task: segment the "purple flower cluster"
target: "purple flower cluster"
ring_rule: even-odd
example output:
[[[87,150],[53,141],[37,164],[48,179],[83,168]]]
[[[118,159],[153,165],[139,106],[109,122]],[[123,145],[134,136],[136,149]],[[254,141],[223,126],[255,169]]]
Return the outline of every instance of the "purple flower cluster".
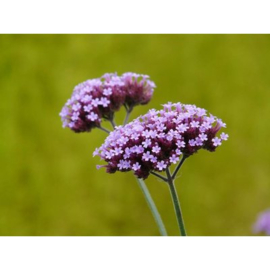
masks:
[[[222,133],[219,138],[216,135],[221,128],[227,125],[212,115],[207,116],[205,109],[198,108],[194,105],[185,105],[180,103],[168,104],[163,105],[163,110],[156,111],[155,109],[151,109],[147,114],[136,119],[125,126],[120,126],[107,137],[103,145],[95,150],[94,154],[99,156],[109,164],[100,167],[106,167],[108,173],[113,173],[117,171],[128,171],[132,170],[137,177],[146,179],[151,171],[163,171],[172,164],[176,164],[179,160],[181,155],[187,157],[193,154],[202,148],[213,152],[221,144],[223,140],[227,140],[228,134]]]
[[[102,119],[112,120],[115,111],[118,111],[123,104],[129,112],[134,106],[146,104],[151,100],[155,86],[154,82],[150,81],[148,75],[142,75],[128,72],[118,77],[116,73],[107,73],[100,78],[88,80],[76,86],[71,97],[67,102],[60,113],[63,123],[63,127],[67,127],[77,132],[91,131],[92,128],[99,127]]]
[[[266,235],[270,235],[270,209],[264,212],[259,215],[256,224],[254,226],[254,233],[257,233],[262,232],[266,234]]]

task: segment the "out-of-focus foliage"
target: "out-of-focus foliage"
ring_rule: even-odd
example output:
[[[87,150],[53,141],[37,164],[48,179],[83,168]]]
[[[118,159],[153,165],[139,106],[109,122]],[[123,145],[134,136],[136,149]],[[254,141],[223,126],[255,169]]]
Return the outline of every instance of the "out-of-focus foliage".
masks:
[[[87,79],[98,77],[107,72],[123,73],[127,71],[148,74],[157,86],[153,99],[148,105],[136,107],[131,119],[153,108],[159,109],[160,105],[169,101],[195,104],[222,118],[227,125],[230,138],[214,154],[203,150],[186,161],[176,182],[187,229],[188,235],[249,235],[258,212],[270,207],[270,167],[269,163],[270,111],[270,78],[269,74],[270,52],[270,35],[0,35],[0,110],[1,116],[0,155],[0,235],[158,235],[158,230],[135,179],[131,173],[106,174],[103,168],[97,171],[95,167],[101,161],[91,156],[94,149],[102,143],[107,134],[95,129],[90,133],[76,134],[67,129],[62,129],[59,112],[70,95],[75,85]],[[168,188],[165,184],[151,176],[146,182],[159,209],[170,236],[179,234]],[[117,119],[118,124],[122,122],[125,113],[119,112]]]

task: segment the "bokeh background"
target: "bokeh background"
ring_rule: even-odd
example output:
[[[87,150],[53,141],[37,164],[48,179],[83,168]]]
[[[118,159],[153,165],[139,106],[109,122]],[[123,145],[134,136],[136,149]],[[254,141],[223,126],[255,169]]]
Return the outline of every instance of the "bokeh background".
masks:
[[[270,35],[0,35],[0,103],[1,121],[0,144],[0,235],[69,235],[114,236],[159,235],[157,227],[132,173],[105,174],[105,170],[96,170],[95,165],[100,163],[99,158],[92,158],[92,151],[104,141],[106,135],[98,130],[83,134],[76,134],[67,129],[63,129],[59,115],[61,108],[70,96],[75,85],[87,79],[98,77],[107,72],[134,72],[148,74],[157,86],[153,99],[148,105],[137,107],[131,118],[144,114],[150,108],[161,108],[160,105],[169,101],[196,104],[223,119],[230,137],[215,153],[201,151],[186,161],[176,182],[188,234],[196,236],[227,235],[252,235],[252,226],[259,212],[270,207],[270,165],[269,159],[270,145],[269,141],[270,133],[269,117],[270,113]],[[151,175],[146,181],[170,235],[179,235],[168,186]],[[121,111],[116,118],[119,124],[124,115]]]

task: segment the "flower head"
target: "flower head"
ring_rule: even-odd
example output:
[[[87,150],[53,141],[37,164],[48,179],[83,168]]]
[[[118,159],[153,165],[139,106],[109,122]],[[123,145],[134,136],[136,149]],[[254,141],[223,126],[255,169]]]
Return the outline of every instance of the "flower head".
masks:
[[[260,214],[259,215],[256,222],[254,226],[254,233],[258,233],[261,232],[267,234],[265,235],[270,235],[270,209],[266,211],[265,211]]]
[[[118,111],[123,104],[126,108],[131,109],[137,105],[142,105],[148,103],[152,97],[155,86],[153,82],[149,80],[149,76],[128,72],[130,73],[125,73],[119,76],[115,73],[107,73],[100,78],[88,80],[76,86],[73,91],[71,98],[67,101],[60,114],[63,123],[63,127],[68,127],[74,131],[77,132],[91,131],[92,128],[100,126],[102,119],[112,120],[114,112]]]
[[[135,73],[127,72],[129,73],[125,73],[121,76],[121,80],[124,82],[126,95],[125,102],[128,107],[133,107],[137,105],[142,104],[140,105],[146,104],[151,100],[153,93],[155,87],[156,87],[155,83],[149,80],[149,76],[147,75],[140,75]]]
[[[146,179],[151,171],[163,171],[172,164],[176,164],[179,160],[181,155],[187,157],[195,153],[201,149],[205,149],[209,151],[214,151],[222,142],[227,137],[224,132],[221,139],[216,136],[221,127],[221,122],[215,117],[211,115],[206,117],[206,111],[193,105],[186,105],[179,103],[169,103],[164,105],[164,109],[157,111],[152,109],[146,114],[134,120],[125,126],[119,126],[107,137],[104,143],[95,153],[108,163],[106,166],[107,172],[112,173],[119,171],[127,171],[132,170],[136,176]],[[128,162],[128,166],[124,166],[124,161]],[[114,153],[108,157],[108,152]],[[201,126],[206,127],[201,131]]]

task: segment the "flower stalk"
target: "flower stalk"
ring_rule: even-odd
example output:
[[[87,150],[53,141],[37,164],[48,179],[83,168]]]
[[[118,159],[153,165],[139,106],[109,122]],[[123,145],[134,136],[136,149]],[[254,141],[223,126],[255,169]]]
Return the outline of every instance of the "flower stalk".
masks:
[[[177,167],[172,175],[169,168],[166,169],[166,172],[167,178],[163,176],[152,171],[151,174],[152,174],[157,177],[168,183],[168,184],[172,198],[173,203],[179,228],[180,232],[182,236],[187,236],[187,234],[185,228],[184,222],[181,209],[180,204],[177,193],[174,183],[175,178],[183,163],[186,158],[184,155]]]
[[[182,236],[187,236],[184,224],[184,222],[181,209],[180,204],[176,190],[174,184],[174,180],[170,174],[169,170],[168,169],[166,170],[168,177],[168,183],[172,198],[176,215],[177,220],[180,232]],[[182,162],[178,163],[181,164],[181,163]]]
[[[166,182],[168,181],[167,178],[166,178],[159,174],[153,171],[150,172],[150,173],[155,176],[161,179]]]
[[[180,169],[186,158],[186,157],[184,154],[180,162],[177,166],[174,172],[173,171],[172,179],[174,180],[175,179],[177,174]]]
[[[110,132],[111,131],[107,129],[101,126],[97,127],[97,128],[107,133],[108,135]]]
[[[123,125],[124,127],[128,122],[129,117],[133,109],[133,107],[132,106],[128,108],[129,107],[125,106],[126,110],[126,114]]]
[[[113,118],[109,120],[113,128],[114,130],[116,125],[116,124]]]
[[[160,215],[154,202],[152,198],[146,185],[143,180],[136,177],[138,183],[144,195],[148,205],[150,209],[155,220],[161,235],[163,236],[167,236],[167,233],[164,225]]]

